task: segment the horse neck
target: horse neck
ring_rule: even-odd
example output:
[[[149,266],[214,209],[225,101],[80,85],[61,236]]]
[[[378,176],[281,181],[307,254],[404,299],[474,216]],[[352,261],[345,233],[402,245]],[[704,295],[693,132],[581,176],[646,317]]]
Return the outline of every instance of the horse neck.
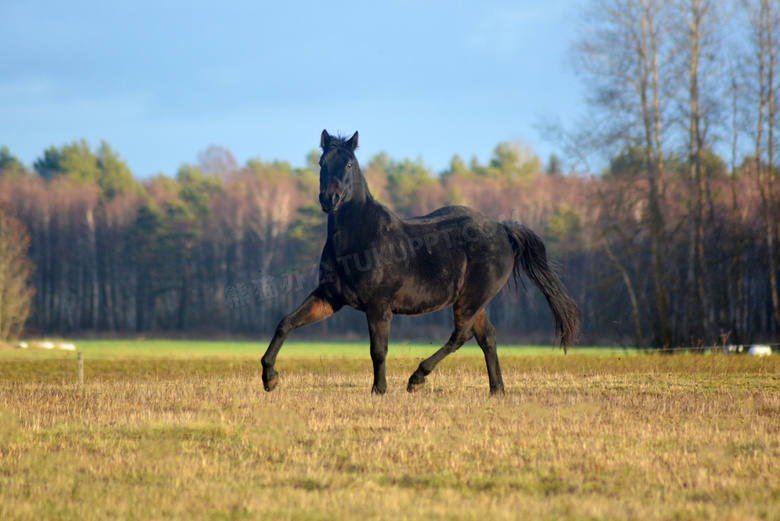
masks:
[[[370,231],[371,225],[375,220],[374,216],[379,212],[387,210],[375,200],[369,190],[365,179],[361,173],[355,180],[356,185],[353,188],[352,198],[335,214],[329,216],[328,223],[329,234],[333,234],[340,231],[357,231],[361,232]]]
[[[355,186],[353,188],[353,201],[360,203],[366,204],[374,202],[373,197],[369,189],[365,177],[359,169],[354,179]]]

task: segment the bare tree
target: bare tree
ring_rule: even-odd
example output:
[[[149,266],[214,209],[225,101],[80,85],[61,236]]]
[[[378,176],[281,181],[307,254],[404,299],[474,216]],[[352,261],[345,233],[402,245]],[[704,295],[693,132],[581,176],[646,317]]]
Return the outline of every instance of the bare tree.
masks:
[[[778,244],[780,240],[778,223],[777,168],[775,164],[775,128],[778,117],[776,98],[778,87],[776,76],[780,49],[780,38],[777,33],[780,28],[780,8],[775,0],[744,0],[752,33],[753,62],[755,66],[755,83],[756,87],[754,112],[755,174],[761,198],[761,202],[765,241],[767,249],[769,276],[769,288],[772,305],[772,313],[778,343],[780,343],[780,290],[778,286]]]
[[[718,124],[720,116],[718,98],[721,82],[719,71],[720,48],[722,37],[721,3],[714,0],[678,0],[676,5],[679,15],[676,19],[678,27],[674,31],[679,42],[680,70],[679,78],[686,83],[681,86],[681,119],[687,127],[688,187],[689,194],[688,221],[688,263],[686,281],[687,319],[686,340],[696,343],[715,339],[708,333],[709,299],[705,285],[706,270],[704,238],[705,234],[705,213],[708,195],[705,153],[713,149],[713,135],[707,132]]]
[[[670,37],[669,4],[660,0],[597,0],[590,5],[583,18],[583,34],[574,51],[575,67],[584,77],[586,86],[590,90],[589,103],[596,115],[581,127],[586,137],[576,140],[581,143],[588,143],[596,152],[609,154],[622,149],[637,147],[643,151],[645,165],[644,172],[649,186],[646,224],[650,237],[651,268],[657,317],[656,342],[659,346],[670,346],[673,340],[669,306],[668,282],[664,248],[667,236],[663,211],[664,133],[668,126],[667,113],[673,83],[670,70],[674,45]]]
[[[206,150],[198,155],[198,163],[205,175],[213,175],[227,181],[238,174],[239,168],[236,160],[231,151],[223,147],[212,145]]]
[[[733,310],[730,314],[733,334],[731,341],[741,344],[744,334],[744,316],[742,312],[745,300],[744,267],[742,258],[745,247],[745,241],[741,232],[742,224],[740,214],[737,158],[739,149],[741,124],[740,95],[742,90],[734,62],[729,63],[729,93],[731,104],[730,112],[731,116],[730,130],[731,132],[729,184],[731,200],[731,224],[729,236],[731,245],[730,266],[728,274],[728,285],[726,289],[727,294],[735,295],[720,304],[725,308]]]
[[[34,292],[30,285],[33,270],[32,265],[27,256],[27,252],[29,245],[29,238],[27,232],[19,221],[8,213],[4,208],[0,207],[0,341],[17,338],[21,332],[30,312],[32,297]]]

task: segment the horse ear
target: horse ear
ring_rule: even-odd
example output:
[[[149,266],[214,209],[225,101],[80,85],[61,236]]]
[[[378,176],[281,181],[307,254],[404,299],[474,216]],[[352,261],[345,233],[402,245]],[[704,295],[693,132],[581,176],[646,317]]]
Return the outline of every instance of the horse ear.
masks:
[[[323,130],[321,136],[320,146],[323,150],[324,151],[328,146],[329,145],[332,138],[331,137],[328,133],[327,130]]]
[[[350,151],[353,152],[358,148],[358,133],[357,130],[347,143],[347,145]]]

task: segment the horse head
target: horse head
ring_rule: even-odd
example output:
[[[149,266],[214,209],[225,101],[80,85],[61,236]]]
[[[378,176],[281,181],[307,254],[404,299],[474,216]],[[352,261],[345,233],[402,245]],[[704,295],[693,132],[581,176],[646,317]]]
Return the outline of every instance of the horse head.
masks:
[[[329,214],[333,214],[343,205],[352,199],[355,195],[358,178],[362,175],[354,152],[358,146],[358,131],[349,139],[329,135],[327,131],[323,129],[320,145],[322,149],[322,155],[319,163],[321,168],[320,173],[320,189],[319,200],[323,211]]]

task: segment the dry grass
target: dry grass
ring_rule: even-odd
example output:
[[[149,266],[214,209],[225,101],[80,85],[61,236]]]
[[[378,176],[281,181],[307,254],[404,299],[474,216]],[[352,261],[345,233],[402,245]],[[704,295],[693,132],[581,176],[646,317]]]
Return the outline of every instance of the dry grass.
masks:
[[[282,382],[275,393],[264,393],[256,360],[89,361],[84,386],[75,385],[74,361],[28,361],[0,363],[0,519],[9,519],[393,519],[780,519],[780,360],[716,356],[678,356],[592,357],[502,358],[507,395],[489,399],[483,362],[476,358],[449,359],[429,378],[425,390],[412,396],[405,392],[405,382],[418,360],[394,358],[389,365],[389,394],[381,398],[370,396],[370,360],[279,359]]]

